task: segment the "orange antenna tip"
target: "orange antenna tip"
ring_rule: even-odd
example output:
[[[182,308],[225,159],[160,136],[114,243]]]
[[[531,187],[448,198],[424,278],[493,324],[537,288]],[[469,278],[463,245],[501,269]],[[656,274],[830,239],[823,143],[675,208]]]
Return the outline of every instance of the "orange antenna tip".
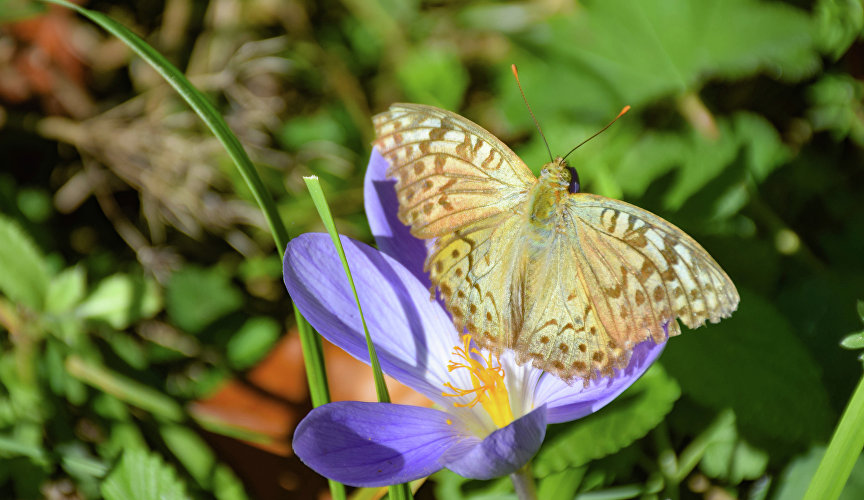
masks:
[[[517,81],[518,81],[519,77],[518,76],[518,72],[517,68],[515,64],[511,64],[511,69]]]
[[[565,158],[575,151],[577,149],[610,127],[614,123],[623,115],[630,110],[631,106],[626,105],[613,120],[600,130],[587,139],[586,139],[580,143],[568,152],[563,158]]]

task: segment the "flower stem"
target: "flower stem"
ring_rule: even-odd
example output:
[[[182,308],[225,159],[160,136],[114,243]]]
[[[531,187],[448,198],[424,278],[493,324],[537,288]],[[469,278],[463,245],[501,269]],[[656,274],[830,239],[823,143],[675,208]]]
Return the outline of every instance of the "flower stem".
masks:
[[[532,470],[531,472],[530,462],[528,462],[520,469],[510,475],[511,480],[514,486],[517,496],[521,500],[537,500],[537,492]]]

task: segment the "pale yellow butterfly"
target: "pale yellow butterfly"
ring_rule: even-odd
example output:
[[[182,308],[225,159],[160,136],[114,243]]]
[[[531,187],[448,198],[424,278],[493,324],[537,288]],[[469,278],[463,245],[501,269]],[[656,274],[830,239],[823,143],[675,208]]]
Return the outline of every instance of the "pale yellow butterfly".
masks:
[[[680,229],[657,216],[628,203],[588,193],[570,193],[571,173],[562,157],[544,165],[539,180],[516,154],[489,132],[465,118],[445,110],[418,104],[393,104],[388,111],[375,116],[376,147],[389,162],[388,177],[395,178],[400,218],[417,238],[433,239],[425,265],[460,330],[466,327],[479,345],[500,353],[505,348],[515,349],[518,363],[529,362],[568,381],[611,375],[612,370],[626,365],[633,347],[647,338],[660,342],[681,332],[676,317],[691,329],[729,316],[738,306],[739,296],[729,277],[703,248]]]

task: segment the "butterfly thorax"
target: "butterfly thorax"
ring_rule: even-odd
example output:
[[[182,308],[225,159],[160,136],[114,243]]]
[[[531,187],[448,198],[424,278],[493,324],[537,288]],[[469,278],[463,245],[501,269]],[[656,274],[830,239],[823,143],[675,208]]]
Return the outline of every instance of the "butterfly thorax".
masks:
[[[531,224],[538,236],[548,236],[553,232],[563,206],[563,199],[569,196],[569,192],[572,176],[565,161],[560,157],[544,165],[537,183],[532,187],[529,218]]]

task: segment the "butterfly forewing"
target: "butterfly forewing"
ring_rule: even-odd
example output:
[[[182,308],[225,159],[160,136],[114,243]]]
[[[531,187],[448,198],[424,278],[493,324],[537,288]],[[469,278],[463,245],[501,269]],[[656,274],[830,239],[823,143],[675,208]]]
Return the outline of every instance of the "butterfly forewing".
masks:
[[[431,238],[450,233],[463,226],[508,210],[524,201],[531,186],[536,180],[527,167],[510,149],[491,134],[472,122],[452,113],[432,107],[413,104],[395,104],[386,112],[374,117],[377,138],[374,144],[391,165],[387,175],[397,180],[396,189],[400,204],[399,219],[411,226],[413,235],[422,238]]]

